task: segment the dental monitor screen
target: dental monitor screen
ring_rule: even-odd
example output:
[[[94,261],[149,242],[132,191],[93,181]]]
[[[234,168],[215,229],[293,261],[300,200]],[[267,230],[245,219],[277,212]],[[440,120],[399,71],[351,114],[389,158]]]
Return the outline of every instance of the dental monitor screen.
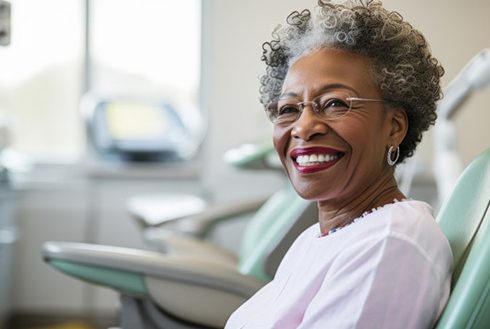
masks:
[[[116,100],[98,102],[94,112],[92,126],[92,135],[95,148],[101,155],[117,156],[125,160],[149,161],[158,158],[173,158],[178,151],[179,145],[185,139],[186,133],[185,128],[177,113],[170,105],[138,101]]]

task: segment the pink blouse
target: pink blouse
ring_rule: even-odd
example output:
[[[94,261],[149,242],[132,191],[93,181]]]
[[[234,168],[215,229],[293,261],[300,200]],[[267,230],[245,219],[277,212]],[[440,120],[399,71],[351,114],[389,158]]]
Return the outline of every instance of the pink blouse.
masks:
[[[345,328],[388,329],[431,328],[439,317],[447,301],[450,291],[452,255],[448,242],[432,216],[430,206],[423,202],[412,200],[407,200],[387,205],[366,215],[352,224],[327,236],[321,237],[318,223],[309,228],[300,235],[283,259],[274,279],[234,312],[228,321],[225,329],[272,329],[341,329]]]

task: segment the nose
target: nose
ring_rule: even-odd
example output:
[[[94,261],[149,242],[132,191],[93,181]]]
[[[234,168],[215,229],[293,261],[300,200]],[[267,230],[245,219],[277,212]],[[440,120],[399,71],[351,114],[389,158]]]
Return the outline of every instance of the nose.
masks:
[[[293,127],[291,131],[291,137],[296,138],[303,139],[304,141],[308,141],[312,139],[318,135],[323,135],[328,133],[329,128],[326,122],[322,120],[318,117],[310,104],[305,104],[304,108],[298,119],[294,122]]]

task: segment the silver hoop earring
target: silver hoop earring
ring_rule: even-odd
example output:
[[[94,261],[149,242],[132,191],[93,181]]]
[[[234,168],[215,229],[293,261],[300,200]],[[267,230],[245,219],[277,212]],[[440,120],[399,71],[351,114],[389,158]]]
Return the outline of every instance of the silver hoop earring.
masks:
[[[387,162],[390,166],[394,166],[397,162],[399,158],[400,154],[400,149],[397,145],[396,148],[394,146],[390,146],[390,147],[387,153]],[[392,155],[393,153],[393,152],[396,152],[394,160]]]

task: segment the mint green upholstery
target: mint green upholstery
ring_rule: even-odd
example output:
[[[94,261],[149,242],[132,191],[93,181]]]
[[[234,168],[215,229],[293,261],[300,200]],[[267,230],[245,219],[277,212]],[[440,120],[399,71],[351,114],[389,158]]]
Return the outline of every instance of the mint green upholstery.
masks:
[[[442,207],[437,219],[441,228],[449,240],[454,256],[453,290],[446,308],[443,313],[436,328],[441,329],[460,329],[464,328],[481,329],[490,329],[490,215],[489,211],[490,199],[490,148],[476,158],[465,170],[459,180],[451,196]]]
[[[133,272],[128,271],[114,270],[100,266],[90,265],[74,262],[62,260],[51,260],[50,265],[62,272],[85,281],[100,285],[106,286],[128,295],[135,296],[147,296],[148,294],[147,288],[145,284],[143,275]]]
[[[294,229],[295,237],[304,229],[317,221],[317,215],[307,211],[307,208],[312,206],[310,202],[300,198],[292,188],[289,186],[274,194],[254,216],[248,225],[242,241],[242,248],[239,257],[238,269],[240,273],[252,276],[265,281],[271,280],[274,273],[267,270],[267,259],[276,248],[276,247],[286,235],[284,231],[289,229],[298,221],[302,219],[305,223],[304,227]]]

